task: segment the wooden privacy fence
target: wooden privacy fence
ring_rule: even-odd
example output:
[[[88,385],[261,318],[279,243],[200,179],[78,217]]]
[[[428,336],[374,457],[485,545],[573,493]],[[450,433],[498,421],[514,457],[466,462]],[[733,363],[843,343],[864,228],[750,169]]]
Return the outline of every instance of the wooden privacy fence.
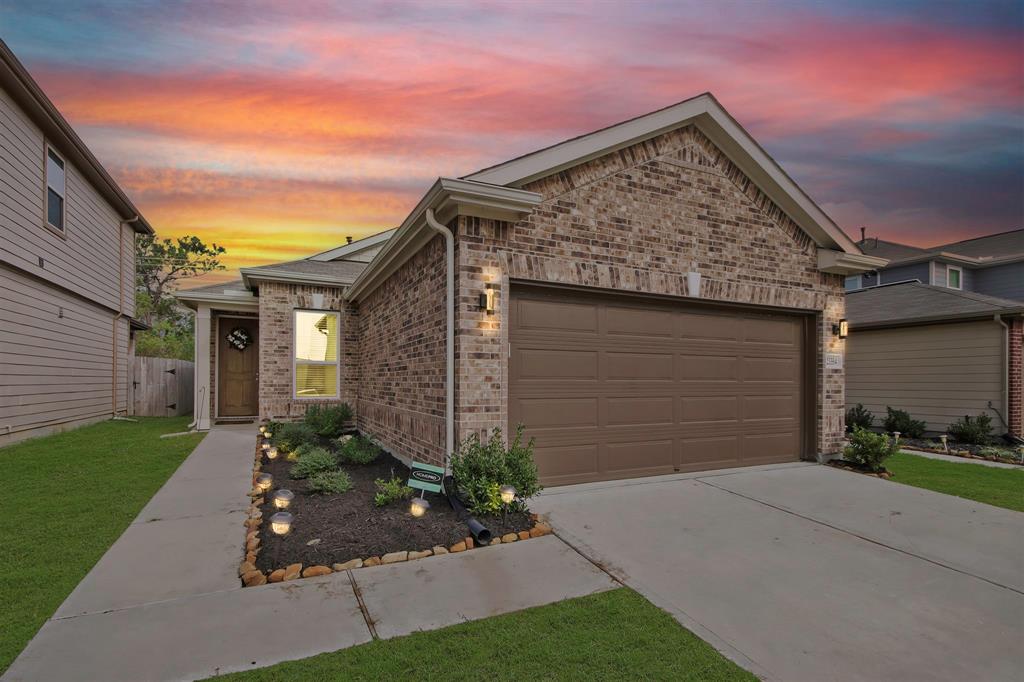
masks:
[[[194,363],[189,361],[154,357],[133,357],[131,393],[131,401],[134,416],[179,416],[193,412]]]

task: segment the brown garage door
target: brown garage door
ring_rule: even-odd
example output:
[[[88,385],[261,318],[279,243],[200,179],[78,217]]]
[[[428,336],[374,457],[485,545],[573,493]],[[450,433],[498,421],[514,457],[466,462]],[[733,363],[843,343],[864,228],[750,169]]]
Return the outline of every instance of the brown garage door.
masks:
[[[803,344],[805,317],[734,309],[716,309],[635,298],[514,285],[510,313],[509,406],[510,425],[525,424],[527,434],[536,438],[535,454],[543,483],[553,485],[798,460],[803,446]]]

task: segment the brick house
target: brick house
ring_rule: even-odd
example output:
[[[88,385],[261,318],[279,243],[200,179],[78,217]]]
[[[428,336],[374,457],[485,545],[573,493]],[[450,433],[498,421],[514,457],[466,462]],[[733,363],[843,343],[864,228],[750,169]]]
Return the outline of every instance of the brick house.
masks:
[[[541,478],[548,485],[824,457],[838,453],[844,430],[843,342],[838,333],[844,313],[844,277],[880,268],[886,261],[866,255],[783,171],[709,93],[456,179],[439,178],[398,228],[295,262],[242,270],[242,281],[182,292],[180,298],[197,312],[197,426],[231,418],[292,419],[314,403],[346,401],[355,409],[358,427],[402,458],[442,462],[451,445],[470,435],[522,425],[535,442]],[[226,338],[241,329],[241,350]]]

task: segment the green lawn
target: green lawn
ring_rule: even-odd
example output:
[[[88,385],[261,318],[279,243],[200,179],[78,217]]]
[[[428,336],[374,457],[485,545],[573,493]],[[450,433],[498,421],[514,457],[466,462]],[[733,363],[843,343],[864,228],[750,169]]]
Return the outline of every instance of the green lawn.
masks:
[[[139,418],[139,423],[107,421],[45,438],[32,439],[0,449],[0,479],[3,489],[0,498],[0,552],[3,558],[0,582],[0,674],[5,670],[36,632],[204,436],[198,434],[160,440],[159,434],[186,430],[191,417],[172,418]]]
[[[756,677],[732,663],[634,591],[624,588],[617,590],[399,638],[376,641],[348,649],[216,679],[246,681],[409,680],[421,681],[486,680],[575,680],[640,679],[714,681],[727,680],[756,681]]]
[[[1010,469],[989,467],[978,464],[948,462],[904,453],[898,453],[885,461],[885,467],[894,473],[893,481],[927,489],[1017,511],[1024,511],[1024,469]]]

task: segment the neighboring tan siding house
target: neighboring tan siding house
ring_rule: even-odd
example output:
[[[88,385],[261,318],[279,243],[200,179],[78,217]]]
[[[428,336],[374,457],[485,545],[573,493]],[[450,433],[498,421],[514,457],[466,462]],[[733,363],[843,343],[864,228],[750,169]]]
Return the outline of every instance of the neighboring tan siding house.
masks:
[[[780,169],[709,93],[458,179],[439,178],[396,231],[289,264],[244,269],[242,282],[183,292],[178,296],[197,312],[197,363],[210,386],[196,388],[199,401],[224,387],[231,365],[245,365],[245,350],[214,359],[208,349],[221,341],[211,320],[230,310],[259,314],[259,404],[249,406],[251,418],[295,418],[311,403],[346,400],[354,407],[358,426],[399,457],[441,463],[461,439],[523,424],[526,437],[535,437],[539,476],[547,485],[834,456],[842,446],[844,398],[843,342],[832,330],[844,316],[843,278],[885,266],[886,260],[866,256]],[[201,427],[223,418],[215,401]],[[308,286],[282,291],[272,281]]]
[[[134,237],[137,232],[150,233],[150,227],[50,102],[4,43],[0,42],[0,310],[0,445],[127,412],[131,346],[130,322],[134,312]]]
[[[875,414],[880,427],[888,406],[908,411],[914,418],[925,421],[930,432],[944,433],[950,424],[965,415],[988,414],[997,433],[1024,434],[1021,385],[1024,303],[914,282],[858,290],[847,295],[848,330],[846,407],[862,404]]]

